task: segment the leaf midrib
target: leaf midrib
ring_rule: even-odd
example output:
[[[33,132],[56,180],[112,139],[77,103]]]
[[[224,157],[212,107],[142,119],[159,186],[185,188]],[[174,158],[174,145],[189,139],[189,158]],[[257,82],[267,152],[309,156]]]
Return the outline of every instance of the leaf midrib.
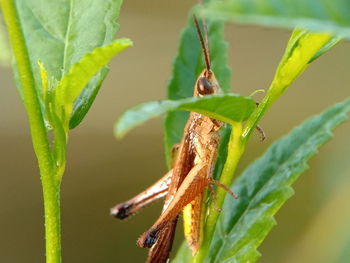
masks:
[[[65,38],[63,44],[64,45],[63,60],[62,59],[63,72],[61,76],[64,75],[68,73],[67,70],[68,66],[66,66],[67,60],[67,51],[69,44],[69,36],[71,28],[71,25],[73,5],[74,0],[70,0],[69,3],[69,15],[67,19],[67,26],[65,34]]]

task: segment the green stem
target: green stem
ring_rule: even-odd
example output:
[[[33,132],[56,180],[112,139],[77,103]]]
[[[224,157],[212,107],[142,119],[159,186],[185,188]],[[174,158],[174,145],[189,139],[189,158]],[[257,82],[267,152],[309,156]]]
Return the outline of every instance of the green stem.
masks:
[[[46,245],[46,263],[57,263],[61,262],[61,257],[60,253],[61,249],[60,238],[60,215],[59,196],[60,182],[57,178],[57,170],[50,148],[47,131],[45,125],[37,93],[35,87],[35,83],[28,52],[19,20],[15,3],[13,0],[0,0],[0,5],[6,22],[13,51],[16,61],[16,63],[24,96],[24,103],[28,116],[34,150],[38,160],[42,183],[44,197],[45,219]]]
[[[55,180],[54,176],[55,177],[59,177],[61,176],[50,175],[46,175],[48,176],[42,174],[41,178],[42,180],[44,199],[45,225],[46,252],[46,263],[61,263],[61,236],[60,213],[60,184],[59,180]]]
[[[272,104],[278,99],[280,95],[279,94],[275,94],[274,90],[271,86],[269,90],[269,91],[263,99],[247,121],[244,128],[242,135],[243,140],[243,144],[246,144],[252,132],[262,117]]]
[[[227,157],[220,179],[220,183],[228,186],[232,184],[233,179],[235,170],[240,159],[245,149],[245,145],[242,140],[242,123],[235,123],[233,126],[228,146],[228,152]],[[204,261],[206,255],[209,251],[209,248],[212,240],[218,217],[220,213],[215,207],[213,203],[211,203],[208,216],[204,228],[204,236],[203,243],[197,255],[194,257],[192,262],[198,263]],[[218,188],[216,192],[216,203],[217,207],[222,208],[225,199],[226,193],[222,188]]]

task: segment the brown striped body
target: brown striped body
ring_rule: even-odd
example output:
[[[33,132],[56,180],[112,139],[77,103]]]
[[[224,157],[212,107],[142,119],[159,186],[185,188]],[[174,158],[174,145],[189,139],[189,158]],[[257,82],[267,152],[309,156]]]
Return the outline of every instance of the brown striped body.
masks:
[[[143,234],[138,241],[138,245],[142,247],[152,247],[157,241],[162,234],[164,229],[170,221],[177,217],[187,204],[193,203],[187,209],[191,210],[190,222],[184,222],[189,225],[190,231],[186,231],[186,237],[194,253],[197,251],[200,245],[201,231],[200,225],[202,213],[202,201],[205,189],[209,184],[212,178],[212,172],[216,157],[219,144],[219,130],[222,126],[219,122],[201,114],[192,112],[186,125],[176,161],[174,166],[172,179],[166,196],[164,208],[162,214],[149,231]],[[204,70],[197,80],[194,93],[194,96],[203,96],[199,91],[200,81],[204,78],[210,83],[212,90],[212,94],[220,92],[220,90],[214,75],[211,71]]]

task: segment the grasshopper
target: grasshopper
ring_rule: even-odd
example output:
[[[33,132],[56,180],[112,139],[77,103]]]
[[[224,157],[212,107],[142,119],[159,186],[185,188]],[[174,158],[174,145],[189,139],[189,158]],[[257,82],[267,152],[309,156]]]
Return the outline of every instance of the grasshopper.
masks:
[[[159,218],[150,229],[141,236],[137,242],[139,246],[151,248],[147,262],[158,263],[163,262],[167,262],[172,245],[176,225],[179,213],[184,209],[185,219],[185,234],[188,243],[194,254],[198,251],[201,241],[201,230],[202,206],[206,186],[210,189],[213,195],[215,205],[215,197],[213,185],[221,187],[236,198],[229,188],[214,180],[212,176],[219,145],[219,130],[224,124],[216,120],[192,111],[185,127],[183,137],[178,147],[178,153],[175,159],[173,149],[173,168],[162,178],[152,186],[133,198],[123,203],[117,205],[111,209],[111,214],[117,218],[122,219],[127,217],[149,203],[165,196],[165,203],[161,214]],[[193,16],[203,52],[206,66],[197,79],[194,88],[194,97],[200,97],[213,94],[222,93],[214,73],[211,69],[210,55],[208,45],[208,35],[205,21],[203,21],[203,26],[205,34],[205,41],[198,22],[195,16]]]

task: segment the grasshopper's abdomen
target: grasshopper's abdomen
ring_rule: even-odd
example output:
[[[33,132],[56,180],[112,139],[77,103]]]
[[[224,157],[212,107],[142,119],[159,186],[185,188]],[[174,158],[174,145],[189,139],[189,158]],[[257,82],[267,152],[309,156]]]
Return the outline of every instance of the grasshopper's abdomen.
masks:
[[[202,235],[203,228],[201,227],[203,224],[204,214],[202,213],[203,205],[202,198],[203,200],[203,195],[198,195],[190,204],[186,205],[183,211],[184,225],[184,232],[186,240],[194,255],[198,250],[202,241],[203,233]]]

